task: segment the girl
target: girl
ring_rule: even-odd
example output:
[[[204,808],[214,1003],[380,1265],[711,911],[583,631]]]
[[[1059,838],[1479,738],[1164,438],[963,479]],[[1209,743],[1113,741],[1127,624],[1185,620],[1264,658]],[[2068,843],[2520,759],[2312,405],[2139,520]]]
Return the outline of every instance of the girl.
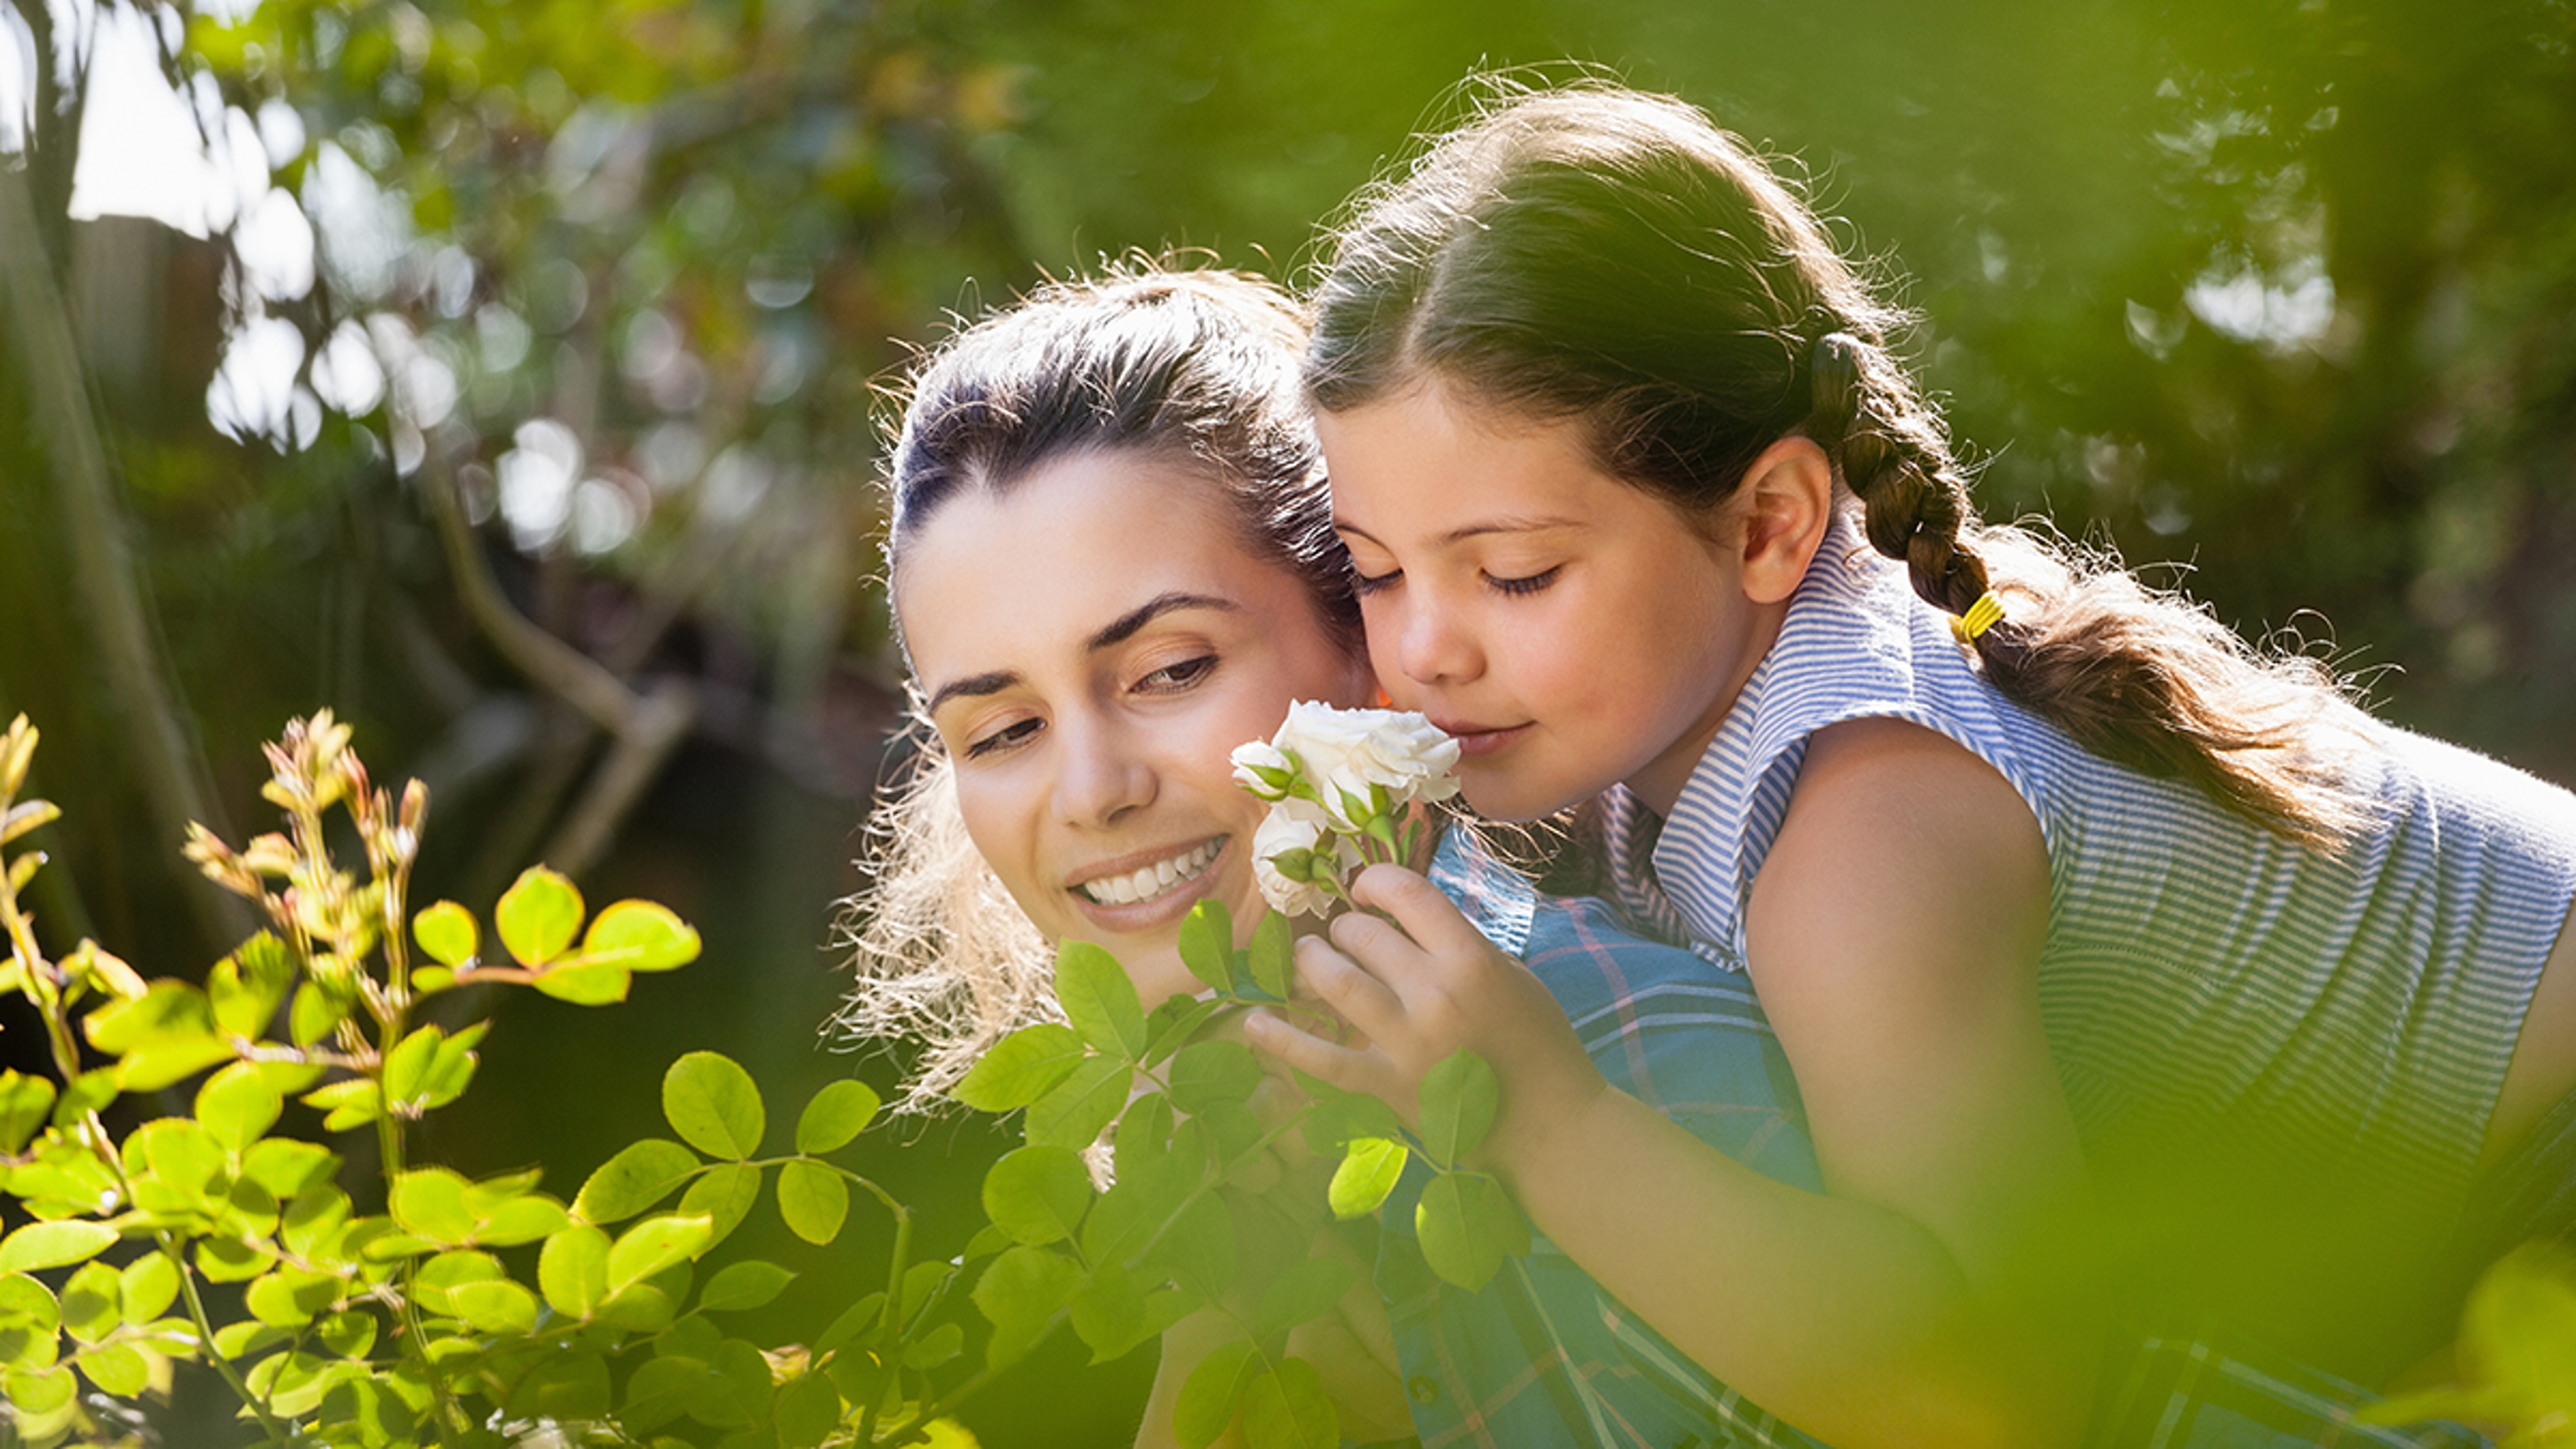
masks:
[[[1976,518],[1939,426],[1885,343],[1898,321],[1837,254],[1815,217],[1735,142],[1681,103],[1598,87],[1500,103],[1358,206],[1323,271],[1306,373],[1380,680],[1463,741],[1465,796],[1483,814],[1527,819],[1593,800],[1617,891],[1633,912],[1752,981],[1796,1071],[1826,1187],[1807,1194],[1706,1153],[1600,1080],[1537,988],[1415,877],[1383,867],[1362,878],[1358,913],[1300,949],[1304,976],[1369,1042],[1344,1048],[1265,1018],[1253,1036],[1292,1065],[1408,1110],[1425,1069],[1467,1046],[1504,1072],[1505,1114],[1487,1149],[1539,1228],[1686,1353],[1806,1430],[1844,1446],[2074,1443],[2095,1411],[2104,1314],[2273,1345],[2363,1382],[2383,1382],[2445,1329],[2465,1271],[2524,1233],[2561,1226],[2576,1143],[2576,943],[2563,931],[2576,885],[2576,800],[2496,764],[2370,721],[2309,662],[2261,658],[2200,612]]]
[[[1375,694],[1296,373],[1304,332],[1284,294],[1249,277],[1145,271],[1052,288],[946,342],[917,372],[891,467],[890,586],[919,705],[921,770],[878,822],[874,881],[857,903],[860,983],[842,1019],[857,1032],[927,1039],[910,1104],[926,1108],[998,1037],[1047,1013],[1052,942],[1069,937],[1105,944],[1128,967],[1148,1005],[1197,986],[1177,957],[1178,924],[1199,898],[1223,900],[1247,932],[1262,910],[1248,849],[1265,807],[1233,783],[1230,749],[1273,734],[1294,698],[1360,705]],[[1297,1346],[1339,1382],[1345,1433],[1482,1444],[1796,1443],[1797,1439],[1641,1329],[1564,1256],[1544,1249],[1476,1296],[1443,1287],[1408,1239],[1410,1214],[1391,1211],[1368,1285],[1344,1303],[1342,1324]],[[1546,900],[1456,839],[1432,872],[1482,939],[1525,957],[1612,1080],[1656,1103],[1697,1143],[1794,1184],[1817,1183],[1782,1061],[1745,990],[1688,953],[1623,936],[1598,903]],[[1208,1324],[1192,1320],[1172,1330],[1139,1442],[1162,1443]]]

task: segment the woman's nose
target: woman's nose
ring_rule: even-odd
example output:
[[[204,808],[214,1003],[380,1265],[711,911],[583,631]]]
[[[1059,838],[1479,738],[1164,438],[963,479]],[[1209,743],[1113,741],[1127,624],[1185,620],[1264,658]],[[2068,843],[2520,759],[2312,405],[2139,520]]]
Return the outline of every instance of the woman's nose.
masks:
[[[1112,824],[1129,811],[1153,801],[1157,777],[1127,733],[1102,721],[1057,721],[1062,763],[1056,786],[1056,807],[1060,818],[1069,824],[1088,827]]]

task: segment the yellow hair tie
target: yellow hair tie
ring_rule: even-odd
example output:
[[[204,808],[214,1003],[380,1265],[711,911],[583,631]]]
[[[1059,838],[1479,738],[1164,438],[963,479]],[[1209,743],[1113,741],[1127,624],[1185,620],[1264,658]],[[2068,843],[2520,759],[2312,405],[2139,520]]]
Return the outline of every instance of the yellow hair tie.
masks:
[[[1953,634],[1963,644],[1972,645],[1995,624],[2004,618],[2004,607],[1998,595],[1990,590],[1981,595],[1964,614],[1950,620]]]

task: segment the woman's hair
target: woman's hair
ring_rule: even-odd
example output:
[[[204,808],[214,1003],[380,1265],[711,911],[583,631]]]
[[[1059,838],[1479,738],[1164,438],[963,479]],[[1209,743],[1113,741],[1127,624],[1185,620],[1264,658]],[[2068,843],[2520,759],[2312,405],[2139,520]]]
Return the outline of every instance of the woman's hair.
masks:
[[[1347,411],[1437,379],[1474,404],[1530,418],[1580,421],[1602,469],[1708,524],[1764,450],[1785,436],[1807,436],[1827,451],[1875,550],[1904,563],[1921,598],[1959,615],[1992,588],[2008,609],[1972,646],[1988,679],[2093,752],[2153,775],[2186,779],[2237,812],[2304,843],[2325,847],[2367,815],[2314,726],[2349,713],[2333,676],[2312,658],[2258,652],[2198,607],[2148,590],[2113,560],[2061,548],[2025,529],[1980,522],[1940,420],[1889,345],[1909,317],[1878,298],[1802,200],[1734,138],[1681,101],[1592,84],[1499,98],[1357,201],[1324,255],[1304,378],[1317,407]]]
[[[1362,643],[1347,556],[1333,530],[1323,467],[1298,380],[1305,330],[1297,307],[1280,288],[1250,275],[1130,260],[1094,280],[1046,284],[1015,306],[959,330],[920,362],[905,389],[901,428],[890,449],[888,579],[901,572],[907,544],[959,493],[1006,494],[1048,462],[1084,453],[1128,452],[1190,463],[1231,506],[1249,553],[1297,576],[1329,638],[1355,655]],[[995,1040],[1021,1025],[1054,1016],[1051,951],[968,839],[955,797],[953,770],[914,694],[907,731],[912,751],[869,826],[863,890],[845,904],[843,935],[860,979],[835,1021],[854,1037],[920,1039],[926,1046],[903,1105],[929,1109]]]

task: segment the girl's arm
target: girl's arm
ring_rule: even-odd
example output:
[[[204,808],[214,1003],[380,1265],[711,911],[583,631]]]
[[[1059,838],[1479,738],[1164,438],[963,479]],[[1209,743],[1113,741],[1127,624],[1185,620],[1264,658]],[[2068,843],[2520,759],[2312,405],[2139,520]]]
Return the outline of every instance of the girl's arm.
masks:
[[[1747,925],[1756,988],[1800,1082],[1828,1193],[1808,1194],[1741,1166],[1602,1081],[1536,978],[1485,943],[1426,881],[1385,867],[1363,874],[1354,895],[1406,929],[1354,912],[1299,957],[1316,991],[1373,1038],[1368,1051],[1341,1050],[1275,1022],[1255,1026],[1260,1044],[1337,1085],[1376,1093],[1409,1115],[1424,1071],[1462,1046],[1482,1053],[1504,1079],[1504,1111],[1484,1154],[1545,1234],[1677,1347],[1760,1404],[1841,1449],[1965,1445],[2036,1449],[2080,1439],[2090,1406],[2100,1326],[2071,1256],[2086,1213],[2075,1136],[2038,1021],[2034,972],[2046,923],[2049,872],[2035,821],[2007,784],[1962,748],[1911,724],[1858,720],[1815,737],[1785,825],[1757,881]]]

